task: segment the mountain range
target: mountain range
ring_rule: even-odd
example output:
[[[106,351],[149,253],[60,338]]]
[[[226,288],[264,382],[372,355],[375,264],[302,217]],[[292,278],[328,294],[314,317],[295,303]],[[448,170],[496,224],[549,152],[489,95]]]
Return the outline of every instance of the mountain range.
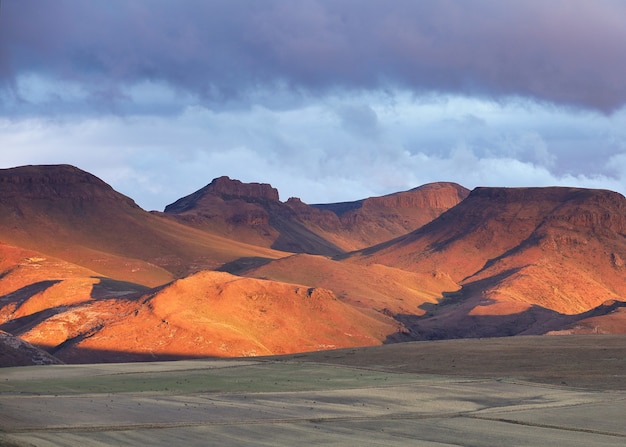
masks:
[[[549,334],[626,333],[626,198],[612,191],[559,187],[525,188],[467,188],[446,182],[428,184],[406,191],[352,202],[308,205],[296,197],[281,202],[278,191],[267,183],[245,183],[225,177],[216,178],[205,187],[169,205],[161,212],[148,212],[91,174],[69,165],[22,166],[0,171],[0,365],[15,364],[18,351],[32,353],[32,363],[64,361],[69,363],[267,355],[433,339]]]

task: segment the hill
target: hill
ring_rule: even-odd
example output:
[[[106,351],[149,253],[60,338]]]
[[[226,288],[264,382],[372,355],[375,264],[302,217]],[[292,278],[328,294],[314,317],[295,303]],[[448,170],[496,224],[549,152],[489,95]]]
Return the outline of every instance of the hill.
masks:
[[[373,318],[340,301],[328,290],[235,276],[227,273],[204,271],[174,282],[164,287],[143,293],[128,293],[79,301],[74,304],[52,307],[44,312],[32,312],[3,324],[15,335],[36,346],[43,347],[57,358],[69,363],[110,362],[207,357],[235,357],[299,352],[334,348],[380,344],[396,328],[392,321]],[[22,308],[39,299],[36,294],[23,302]]]

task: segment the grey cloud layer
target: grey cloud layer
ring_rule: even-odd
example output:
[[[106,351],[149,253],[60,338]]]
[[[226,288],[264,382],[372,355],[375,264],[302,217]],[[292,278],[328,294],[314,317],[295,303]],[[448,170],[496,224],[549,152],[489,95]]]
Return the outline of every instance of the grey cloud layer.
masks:
[[[174,88],[197,97],[210,107],[220,107],[225,101],[244,101],[257,91],[279,87],[294,92],[327,93],[337,89],[373,89],[390,86],[411,89],[420,94],[431,92],[474,95],[490,97],[519,96],[611,112],[626,104],[626,2],[615,0],[489,1],[479,0],[449,1],[271,0],[185,1],[156,0],[62,1],[4,0],[0,14],[0,73],[4,86],[19,96],[18,76],[35,73],[80,85],[87,101],[95,105],[124,104],[125,87],[145,81],[165,82]]]

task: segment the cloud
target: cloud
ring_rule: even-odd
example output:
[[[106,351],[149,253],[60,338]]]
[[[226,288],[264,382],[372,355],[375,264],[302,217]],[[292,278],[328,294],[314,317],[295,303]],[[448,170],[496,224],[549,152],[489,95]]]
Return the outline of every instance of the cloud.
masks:
[[[256,93],[284,87],[293,94],[328,94],[338,90],[372,90],[391,87],[411,90],[420,95],[430,92],[490,98],[520,96],[614,113],[626,103],[626,60],[622,55],[626,42],[626,4],[618,0],[557,0],[549,2],[534,0],[502,2],[484,0],[364,2],[357,0],[269,0],[262,2],[247,0],[189,0],[182,2],[133,0],[40,2],[21,0],[2,4],[0,35],[1,75],[5,84],[17,97],[28,94],[19,85],[19,78],[34,73],[78,86],[86,97],[104,107],[123,107],[129,91],[147,82],[164,83],[201,101],[205,107],[215,109],[236,104],[242,107],[271,95]]]
[[[566,185],[626,190],[626,58],[622,57],[626,42],[626,3],[619,0],[518,1],[470,0],[429,1],[291,0],[111,0],[106,2],[24,0],[3,2],[0,17],[0,166],[68,162],[94,173],[148,209],[159,209],[224,174],[245,181],[269,182],[278,188],[283,199],[296,195],[308,203],[354,200],[412,188],[431,181],[455,181],[467,187]]]
[[[244,113],[239,109],[216,111],[201,105],[190,105],[174,116],[148,115],[50,118],[0,119],[1,167],[45,163],[70,163],[92,172],[133,198],[144,208],[162,210],[167,204],[208,184],[213,178],[225,175],[247,182],[267,182],[278,188],[283,200],[295,195],[307,203],[324,203],[353,200],[405,190],[433,181],[454,181],[470,188],[478,186],[536,186],[561,185],[603,188],[626,192],[626,135],[621,124],[626,117],[626,110],[609,116],[594,112],[570,113],[568,109],[550,108],[521,101],[504,103],[460,97],[416,97],[409,91],[396,91],[383,94],[337,95],[311,99],[299,108],[278,109],[256,106]],[[357,110],[355,122],[348,125],[342,115]],[[376,131],[374,138],[369,132],[373,125]],[[579,145],[572,149],[573,138]]]

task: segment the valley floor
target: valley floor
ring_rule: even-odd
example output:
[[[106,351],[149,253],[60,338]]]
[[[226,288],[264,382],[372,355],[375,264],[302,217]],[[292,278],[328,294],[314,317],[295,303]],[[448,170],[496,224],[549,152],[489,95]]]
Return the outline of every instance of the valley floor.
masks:
[[[0,369],[0,445],[13,446],[211,445],[248,446],[338,445],[347,446],[500,446],[505,445],[546,446],[623,446],[626,442],[626,428],[623,423],[626,412],[625,361],[625,337],[540,337],[407,343],[380,347],[312,353],[284,357],[226,360],[200,360],[151,363],[41,366]]]

